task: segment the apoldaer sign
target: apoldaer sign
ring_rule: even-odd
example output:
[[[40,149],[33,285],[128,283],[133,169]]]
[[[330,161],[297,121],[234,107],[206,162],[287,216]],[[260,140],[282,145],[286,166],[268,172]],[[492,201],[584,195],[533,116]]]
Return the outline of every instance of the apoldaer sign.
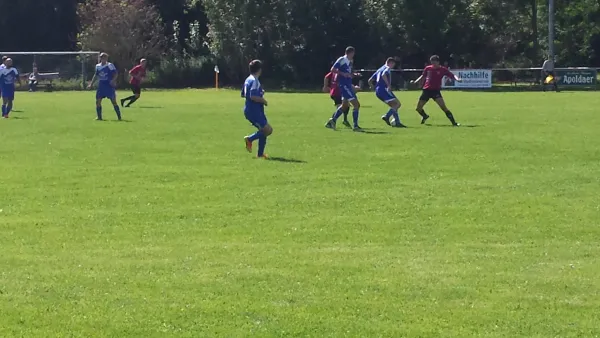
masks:
[[[597,71],[594,69],[556,69],[556,75],[558,79],[558,84],[565,86],[591,86],[597,84]]]
[[[445,77],[442,84],[442,88],[463,88],[467,89],[469,88],[473,89],[480,88],[492,88],[492,71],[488,69],[452,69],[451,71],[463,81],[457,82],[453,79],[447,78]]]

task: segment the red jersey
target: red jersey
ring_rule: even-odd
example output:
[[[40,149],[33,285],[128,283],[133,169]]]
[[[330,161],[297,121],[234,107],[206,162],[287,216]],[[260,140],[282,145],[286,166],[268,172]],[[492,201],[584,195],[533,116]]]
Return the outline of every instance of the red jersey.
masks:
[[[424,84],[423,89],[432,90],[441,90],[442,86],[442,81],[444,76],[454,78],[454,74],[445,67],[441,66],[437,68],[431,65],[424,68],[423,74],[422,74],[425,80]]]
[[[330,72],[324,77],[329,80],[330,95],[334,97],[339,96],[341,96],[341,92],[339,87],[338,78],[338,74],[337,74]]]
[[[130,77],[131,75],[130,84],[135,85],[140,85],[141,83],[142,77],[143,79],[146,75],[146,69],[140,65],[138,65],[129,71]]]

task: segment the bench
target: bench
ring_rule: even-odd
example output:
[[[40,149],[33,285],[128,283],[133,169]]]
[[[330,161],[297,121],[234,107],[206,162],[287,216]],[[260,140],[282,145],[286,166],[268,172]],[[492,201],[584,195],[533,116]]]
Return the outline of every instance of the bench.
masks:
[[[36,77],[37,84],[38,88],[40,86],[44,87],[45,91],[50,93],[53,89],[53,80],[56,80],[60,78],[60,74],[57,72],[55,73],[38,73]],[[27,74],[24,74],[24,78],[25,76],[29,82],[29,77],[31,73]]]

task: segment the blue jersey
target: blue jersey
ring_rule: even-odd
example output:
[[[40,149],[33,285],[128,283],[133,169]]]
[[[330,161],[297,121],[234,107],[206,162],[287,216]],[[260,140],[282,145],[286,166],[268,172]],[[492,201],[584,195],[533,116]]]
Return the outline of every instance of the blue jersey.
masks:
[[[5,88],[10,87],[14,87],[15,82],[18,78],[19,73],[18,72],[15,68],[11,67],[12,68],[5,68],[7,67],[0,69],[0,85]]]
[[[334,64],[332,69],[336,69],[340,72],[351,74],[352,74],[352,67],[351,62],[348,58],[347,56],[343,56],[339,58],[338,58]],[[350,86],[352,85],[352,77],[338,76],[340,85],[345,86],[343,85]]]
[[[262,112],[264,111],[264,104],[256,102],[251,99],[252,96],[259,97],[264,97],[264,92],[261,85],[259,80],[252,75],[247,77],[247,78],[242,89],[241,96],[245,98],[245,105],[244,109],[245,113]]]
[[[384,78],[388,78],[387,79],[391,85],[391,72],[390,68],[386,65],[381,66],[378,70],[369,78],[374,80],[376,84],[375,83],[376,90],[387,90],[388,86],[385,81]]]
[[[117,72],[116,68],[112,63],[108,63],[104,65],[100,63],[96,65],[96,71],[95,73],[99,80],[99,87],[109,87],[111,86],[111,82],[114,76]]]

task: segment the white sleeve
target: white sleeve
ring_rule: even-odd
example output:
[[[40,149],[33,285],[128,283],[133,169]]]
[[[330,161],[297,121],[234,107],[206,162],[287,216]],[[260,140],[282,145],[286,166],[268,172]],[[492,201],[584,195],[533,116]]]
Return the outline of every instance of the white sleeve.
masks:
[[[115,68],[114,64],[110,63],[108,64],[108,68],[112,71],[116,70],[116,66]]]

